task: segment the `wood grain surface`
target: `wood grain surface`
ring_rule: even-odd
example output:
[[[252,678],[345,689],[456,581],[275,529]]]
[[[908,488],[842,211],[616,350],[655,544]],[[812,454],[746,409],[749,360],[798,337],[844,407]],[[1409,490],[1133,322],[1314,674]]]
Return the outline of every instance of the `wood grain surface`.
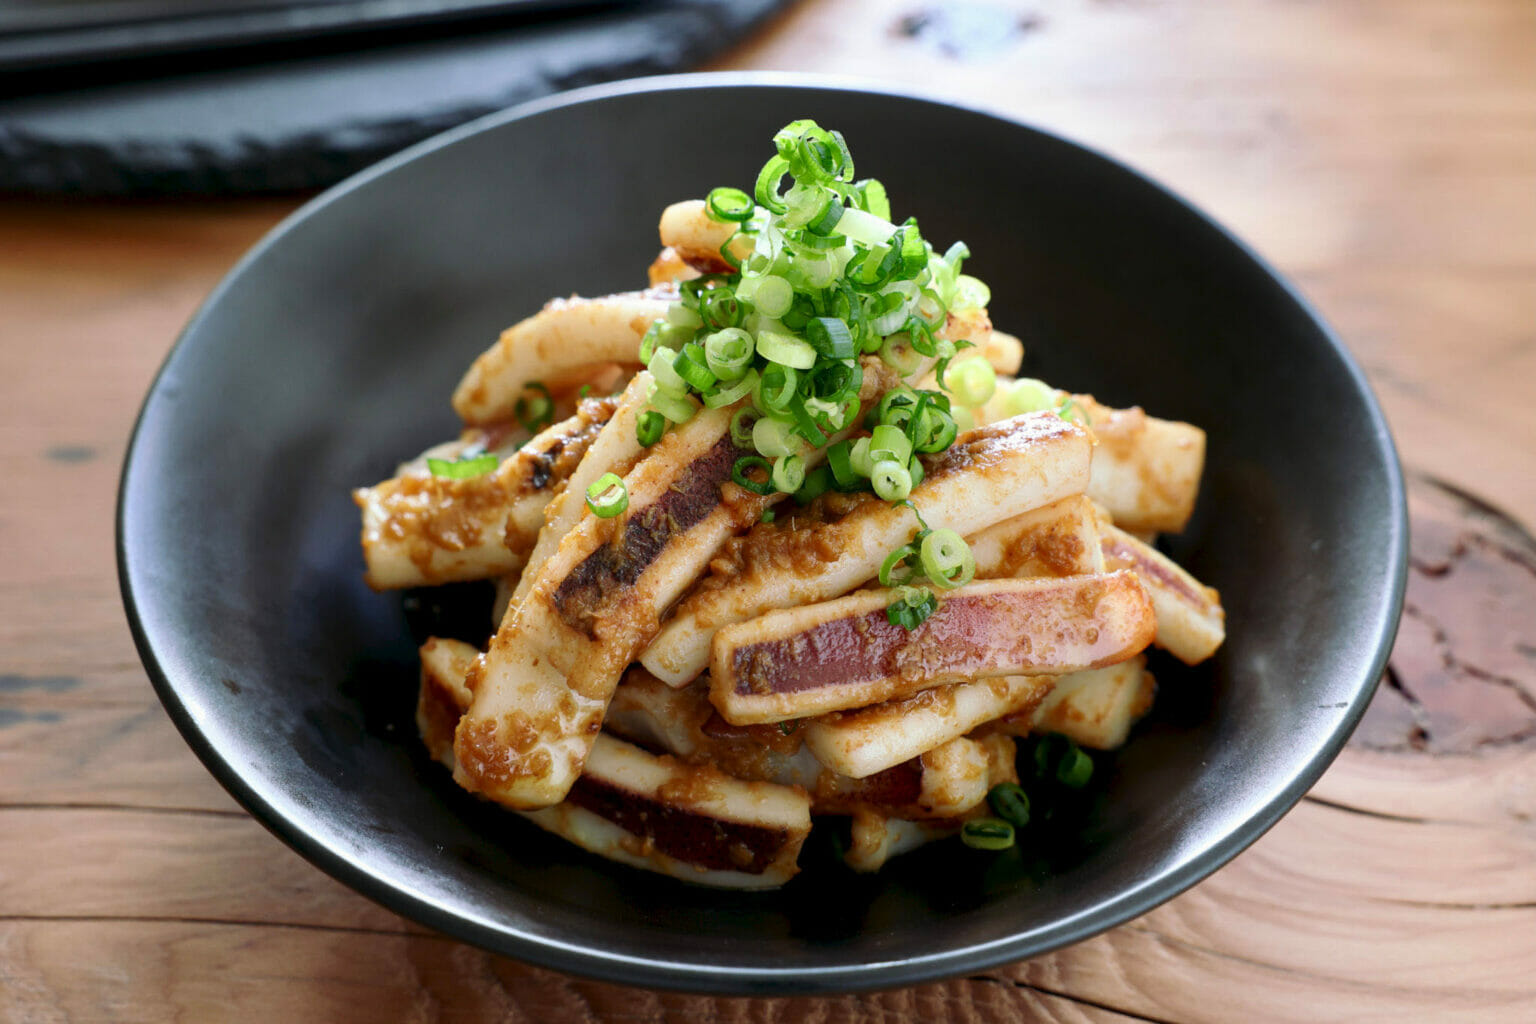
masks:
[[[943,984],[835,999],[718,999],[651,992],[574,979],[482,953],[399,919],[317,872],[246,816],[200,767],[155,701],[126,630],[113,568],[112,519],[116,477],[137,406],[177,330],[223,272],[297,200],[125,203],[0,201],[0,544],[0,1021],[322,1020],[351,1021],[1533,1021],[1536,1012],[1536,545],[1522,524],[1536,522],[1536,5],[1527,0],[1049,0],[1015,4],[812,0],[794,8],[720,66],[818,70],[905,81],[1026,118],[1113,153],[1201,204],[1291,275],[1352,347],[1383,401],[1411,475],[1413,570],[1405,621],[1387,681],[1353,742],[1310,795],[1255,846],[1197,888],[1121,928],[1060,952]]]

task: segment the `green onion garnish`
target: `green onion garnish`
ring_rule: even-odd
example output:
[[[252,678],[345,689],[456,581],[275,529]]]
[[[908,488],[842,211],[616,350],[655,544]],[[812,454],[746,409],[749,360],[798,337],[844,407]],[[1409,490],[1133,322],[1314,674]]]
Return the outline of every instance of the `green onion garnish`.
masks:
[[[485,453],[479,455],[462,457],[455,460],[442,459],[429,457],[426,461],[429,471],[433,476],[452,479],[468,479],[478,477],[494,471],[498,465],[497,456],[493,453]]]
[[[1029,823],[1030,803],[1026,792],[1017,783],[1001,783],[991,788],[987,795],[988,802],[998,817],[1006,821],[1017,829],[1021,829]]]
[[[1073,743],[1058,763],[1056,773],[1058,781],[1071,788],[1077,789],[1087,784],[1093,774],[1093,763],[1091,757]]]
[[[530,396],[520,396],[514,406],[514,415],[520,424],[531,433],[536,433],[554,421],[554,404],[549,390],[543,383],[535,381],[525,385],[525,390],[534,393]]]
[[[996,375],[991,365],[985,359],[973,358],[961,363],[950,372],[948,389],[961,406],[973,408],[983,405],[993,396],[996,388]]]
[[[771,479],[772,468],[767,459],[757,456],[745,456],[736,460],[732,469],[731,478],[736,484],[758,495],[769,495],[774,489]],[[747,475],[751,469],[763,469],[770,478],[766,480],[759,480]]]
[[[976,571],[975,561],[967,543],[958,533],[949,529],[929,530],[920,545],[920,558],[922,567],[930,580],[942,588],[955,588],[970,582]]]
[[[598,518],[612,518],[627,510],[629,501],[626,487],[622,479],[617,474],[610,472],[602,476],[588,487],[586,493],[586,505]]]
[[[891,624],[901,626],[910,632],[932,615],[938,606],[937,599],[931,591],[913,587],[899,587],[898,596],[886,609],[887,619]]]
[[[665,431],[666,420],[662,413],[653,410],[647,410],[638,417],[636,427],[637,441],[643,446],[648,447],[658,442]]]
[[[968,821],[962,826],[961,839],[966,846],[976,849],[995,851],[1007,849],[1013,846],[1015,841],[1014,827],[1006,821],[996,818],[982,818]]]
[[[941,254],[925,239],[915,219],[895,220],[885,188],[877,179],[855,180],[854,159],[842,135],[800,119],[774,133],[773,150],[750,190],[722,186],[709,192],[704,206],[710,219],[735,226],[720,252],[731,272],[707,274],[679,285],[678,298],[644,335],[639,354],[656,381],[636,430],[642,444],[653,444],[670,425],[687,421],[700,406],[731,410],[731,441],[748,452],[733,467],[734,482],[761,495],[784,491],[807,503],[834,487],[841,491],[871,491],[887,501],[904,501],[924,477],[917,454],[943,452],[995,389],[995,376],[983,360],[968,360],[947,373],[949,361],[970,342],[938,336],[953,309],[983,306],[990,296],[984,284],[960,271],[970,251],[958,241]],[[893,553],[881,575],[884,583],[925,582],[944,589],[960,586],[974,575],[974,561],[963,539],[923,524],[910,543]],[[859,430],[865,369],[859,357],[877,355],[905,381],[882,396]],[[889,620],[914,628],[938,606],[932,591],[914,587],[890,603]],[[914,390],[913,377],[933,370],[941,391]],[[823,451],[827,466],[809,469]]]

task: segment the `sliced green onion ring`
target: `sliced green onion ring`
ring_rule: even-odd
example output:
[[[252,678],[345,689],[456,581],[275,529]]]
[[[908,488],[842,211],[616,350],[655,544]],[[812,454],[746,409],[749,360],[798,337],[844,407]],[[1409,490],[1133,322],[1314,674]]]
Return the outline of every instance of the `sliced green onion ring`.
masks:
[[[800,456],[791,454],[779,457],[774,463],[771,475],[771,482],[776,490],[786,493],[796,493],[804,483],[806,478],[805,460]]]
[[[733,443],[737,448],[748,449],[753,448],[753,439],[754,425],[762,414],[755,408],[748,406],[738,410],[733,414],[730,425],[730,432]]]
[[[795,336],[765,329],[758,332],[756,339],[756,352],[770,362],[779,364],[799,370],[810,369],[816,364],[817,352],[811,343]]]
[[[674,394],[658,388],[650,396],[649,400],[652,407],[663,414],[669,420],[675,424],[680,424],[690,420],[699,407],[691,396]]]
[[[755,348],[752,336],[740,327],[729,327],[708,335],[704,338],[703,351],[707,367],[711,373],[721,380],[730,381],[739,379],[747,373],[752,363]]]
[[[976,567],[975,559],[966,541],[956,531],[949,529],[931,530],[920,544],[920,559],[923,570],[931,581],[942,588],[950,589],[962,586],[974,578]]]
[[[744,456],[737,459],[732,468],[732,480],[738,485],[758,495],[772,494],[773,488],[771,481],[771,467],[767,459],[757,456]],[[747,475],[750,470],[761,468],[770,479],[759,481]]]
[[[897,586],[907,584],[916,574],[916,570],[908,563],[918,557],[918,549],[915,545],[909,544],[893,550],[883,561],[877,578],[882,586]],[[906,569],[905,573],[897,575],[897,568]]]
[[[982,818],[968,821],[962,826],[961,839],[964,845],[974,849],[996,851],[1008,849],[1015,844],[1015,831],[1012,825],[998,818]]]
[[[451,479],[472,479],[494,471],[499,466],[496,454],[488,453],[451,460],[430,457],[426,460],[428,469],[432,476]]]
[[[1028,824],[1030,815],[1030,804],[1028,796],[1024,789],[1016,783],[1007,782],[992,786],[987,795],[988,803],[997,816],[1006,821],[1017,829],[1021,829]]]
[[[887,459],[873,463],[870,477],[872,488],[876,494],[884,500],[894,502],[904,500],[910,495],[912,484],[910,474],[904,463]]]
[[[620,514],[627,509],[629,502],[627,490],[623,481],[617,474],[611,472],[603,474],[586,489],[586,505],[598,518],[611,518]]]
[[[648,447],[658,442],[666,430],[666,417],[660,412],[653,409],[642,412],[637,419],[636,426],[637,441],[644,447]]]
[[[743,222],[750,219],[754,211],[754,205],[751,197],[739,189],[728,187],[718,187],[711,191],[706,200],[707,213],[713,220],[731,222]]]

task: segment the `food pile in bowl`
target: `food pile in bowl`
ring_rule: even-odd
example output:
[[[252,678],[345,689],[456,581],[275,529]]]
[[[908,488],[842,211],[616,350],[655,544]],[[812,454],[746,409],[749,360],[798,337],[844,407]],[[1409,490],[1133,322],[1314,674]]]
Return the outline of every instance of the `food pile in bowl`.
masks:
[[[1090,750],[1117,748],[1155,695],[1144,652],[1155,644],[1189,665],[1209,658],[1225,638],[1220,598],[1153,547],[1157,533],[1183,530],[1195,504],[1206,447],[1203,431],[1017,377],[1023,345],[990,325],[988,286],[961,270],[970,253],[959,241],[940,253],[911,218],[898,223],[879,180],[859,177],[842,135],[799,120],[773,136],[774,151],[750,193],[730,186],[665,209],[647,291],[555,301],[509,330],[473,363],[452,397],[464,432],[400,467],[394,478],[357,491],[368,583],[380,590],[496,580],[496,630],[481,645],[435,636],[421,646],[420,738],[460,785],[601,856],[703,885],[768,889],[789,881],[816,819],[847,820],[846,864],[870,872],[904,851],[950,836],[981,850],[1005,849],[1029,834],[1032,806],[1084,787],[1094,770]]]

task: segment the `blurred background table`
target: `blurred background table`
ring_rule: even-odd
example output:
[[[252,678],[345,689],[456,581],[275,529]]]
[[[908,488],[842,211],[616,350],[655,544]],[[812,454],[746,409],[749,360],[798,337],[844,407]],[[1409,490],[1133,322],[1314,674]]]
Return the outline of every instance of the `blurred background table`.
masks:
[[[523,966],[434,935],[360,898],[308,865],[244,814],[204,771],[161,711],[136,657],[119,604],[112,554],[112,496],[136,407],[181,324],[232,262],[303,197],[181,201],[0,200],[0,460],[6,484],[0,519],[0,1020],[593,1020],[1532,1021],[1536,1005],[1536,544],[1519,524],[1536,521],[1536,5],[1527,0],[1230,0],[1037,0],[1018,4],[804,0],[715,66],[807,70],[897,80],[1006,112],[1111,152],[1199,203],[1294,278],[1352,347],[1382,399],[1410,472],[1415,535],[1408,611],[1387,682],[1351,745],[1306,800],[1251,849],[1190,893],[1114,931],[1061,952],[938,985],[822,1000],[715,999],[620,988]]]

